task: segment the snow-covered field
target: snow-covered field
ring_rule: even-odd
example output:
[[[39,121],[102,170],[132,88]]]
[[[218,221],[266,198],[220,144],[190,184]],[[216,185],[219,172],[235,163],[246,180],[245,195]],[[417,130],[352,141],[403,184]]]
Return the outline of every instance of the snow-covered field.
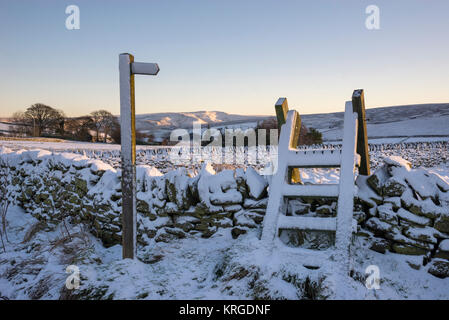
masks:
[[[371,166],[375,169],[379,163],[386,156],[399,156],[411,162],[414,167],[422,166],[427,167],[432,167],[444,164],[449,161],[449,142],[447,138],[425,137],[405,138],[390,138],[374,139],[369,141]],[[70,152],[85,155],[90,158],[101,160],[116,168],[120,168],[120,145],[98,143],[76,142],[69,141],[63,142],[51,142],[8,140],[0,140],[0,147],[4,146],[13,150],[17,150],[24,149],[28,150],[35,149],[42,149],[57,152]],[[150,165],[155,167],[163,173],[165,173],[179,166],[184,166],[194,171],[198,171],[201,166],[201,162],[192,162],[179,164],[172,160],[170,156],[171,147],[161,146],[137,146],[137,153],[136,157],[138,165]],[[229,167],[242,167],[251,166],[259,170],[266,166],[268,162],[267,157],[250,156],[250,162],[248,165],[248,148],[233,148],[220,151],[222,155],[226,152],[236,153],[243,158],[244,164],[231,163]],[[323,146],[300,147],[305,149],[310,148],[340,148],[341,146],[339,141],[327,142]],[[275,148],[267,151],[274,156],[277,154],[277,149]]]

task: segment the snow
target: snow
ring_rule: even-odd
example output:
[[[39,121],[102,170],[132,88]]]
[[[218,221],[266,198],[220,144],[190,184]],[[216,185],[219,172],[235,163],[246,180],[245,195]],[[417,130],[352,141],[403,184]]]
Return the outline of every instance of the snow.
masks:
[[[425,217],[418,216],[413,214],[407,210],[400,208],[397,213],[398,214],[396,215],[405,220],[419,225],[424,226],[428,225],[430,223],[430,219]]]
[[[422,228],[408,228],[405,233],[406,236],[413,239],[418,240],[425,240],[427,242],[435,244],[437,243],[437,237],[441,238],[442,234],[437,231],[433,228],[429,227],[426,227]]]
[[[411,166],[410,162],[405,160],[402,158],[398,156],[389,156],[391,157],[386,157],[384,160],[385,163],[390,165],[402,167],[409,168],[410,170]]]
[[[264,177],[258,174],[252,167],[248,167],[246,171],[246,182],[249,188],[250,194],[253,198],[258,199],[261,197],[263,192],[268,184]]]
[[[449,252],[449,239],[446,239],[442,241],[439,246],[440,250]]]
[[[151,241],[149,245],[138,249],[139,260],[121,260],[122,247],[118,245],[105,249],[98,239],[88,234],[86,241],[76,237],[66,244],[71,248],[77,248],[74,260],[81,273],[81,290],[104,288],[104,296],[119,299],[245,299],[263,298],[262,292],[272,298],[287,299],[307,298],[306,293],[301,290],[301,281],[308,277],[315,281],[323,280],[321,294],[333,298],[332,291],[337,281],[333,275],[336,266],[331,259],[335,258],[328,251],[322,267],[316,271],[303,267],[301,254],[277,251],[268,254],[263,242],[259,240],[260,228],[246,228],[247,233],[233,240],[229,228],[219,230],[209,240],[192,236],[167,243]],[[65,270],[73,258],[60,248],[52,249],[52,243],[61,237],[64,229],[61,224],[51,231],[41,230],[27,243],[21,243],[29,228],[38,221],[20,208],[12,205],[7,215],[9,243],[6,244],[7,253],[0,252],[0,295],[13,299],[30,299],[33,295],[42,299],[57,299],[68,275]],[[410,269],[409,262],[422,265],[422,257],[406,256],[390,253],[381,254],[368,249],[370,244],[360,237],[356,237],[352,247],[352,266],[357,279],[348,279],[344,297],[355,299],[449,299],[449,279],[439,279],[427,273],[427,266],[421,266],[420,270]],[[121,186],[118,177],[120,171],[84,156],[65,154],[54,154],[40,150],[13,153],[3,146],[0,150],[1,157],[16,163],[32,160],[50,161],[63,164],[71,162],[89,164],[88,170],[105,171],[95,187],[104,191],[104,198]],[[233,194],[237,172],[226,170],[216,173],[210,164],[204,164],[202,170],[206,178],[198,182],[201,188],[200,196],[211,205],[215,202],[240,201]],[[402,178],[417,184],[425,184],[426,179],[449,182],[449,168],[442,166],[428,170],[430,174],[426,176],[419,170],[397,170]],[[312,169],[306,172],[308,183],[316,182],[338,183],[339,171]],[[381,290],[368,290],[364,284],[365,270],[368,265],[376,265],[380,267]],[[425,226],[429,218],[415,216],[403,209],[398,209],[397,217]],[[409,235],[416,237],[427,236],[430,241],[436,242],[435,231],[428,228],[409,228]],[[158,177],[162,174],[152,166],[137,166],[137,181],[142,180],[144,176]],[[170,223],[170,217],[151,221],[147,218],[140,220],[149,228],[155,228],[154,224],[165,225]],[[358,194],[368,199],[377,196],[369,189],[362,189],[363,183],[358,183]],[[246,211],[242,210],[233,215],[241,222],[254,223]],[[247,207],[266,204],[266,198],[261,200],[246,199],[243,205]],[[249,173],[246,169],[246,177],[253,175],[255,188],[260,187],[261,182],[256,171]],[[81,233],[80,227],[68,224],[70,234]],[[440,244],[440,250],[449,251],[449,240],[443,240]],[[49,287],[40,298],[37,288]],[[413,195],[405,193],[404,200],[414,201]],[[391,206],[387,205],[381,211],[390,215]],[[432,199],[425,199],[425,206],[432,206]],[[400,198],[390,198],[391,203],[400,201]],[[180,187],[185,184],[181,181],[173,180]],[[182,223],[183,219],[194,219],[190,217],[181,217],[178,222]],[[440,197],[444,200],[444,192],[438,190]],[[16,264],[16,269],[10,264],[13,260]],[[359,182],[367,177],[359,176]],[[293,283],[285,280],[298,279]],[[385,222],[385,228],[392,227]]]
[[[305,298],[295,285],[284,280],[289,276],[295,276],[299,281],[308,277],[315,281],[328,276],[323,285],[323,295],[328,294],[333,285],[331,263],[318,270],[310,270],[297,263],[300,256],[294,254],[277,251],[268,256],[260,245],[257,230],[248,230],[248,234],[233,240],[228,230],[223,229],[209,239],[188,238],[167,243],[153,243],[146,247],[140,247],[138,253],[140,260],[121,260],[121,245],[105,248],[93,237],[89,237],[90,244],[76,264],[80,268],[81,284],[79,291],[94,288],[105,288],[104,297],[119,299],[251,299],[254,293],[248,286],[251,281],[259,287],[265,283],[264,292],[272,297],[287,299],[298,299]],[[8,233],[11,243],[7,245],[7,254],[0,254],[0,274],[11,271],[11,264],[1,263],[4,259],[22,264],[32,258],[35,264],[31,264],[13,277],[0,277],[0,294],[11,299],[29,299],[30,287],[41,286],[46,283],[53,288],[40,298],[47,299],[57,299],[67,276],[65,272],[67,258],[62,250],[49,250],[48,239],[57,239],[59,231],[37,233],[30,244],[21,245],[26,229],[38,221],[17,207],[12,207],[8,215]],[[422,264],[413,257],[387,253],[383,255],[369,250],[363,239],[358,239],[354,245],[354,268],[356,274],[364,276],[366,267],[376,265],[380,267],[381,290],[368,290],[362,282],[354,280],[349,283],[347,295],[354,299],[449,299],[448,289],[449,279],[439,279],[427,273],[425,267],[420,270],[411,269],[407,261]],[[232,278],[232,274],[237,274],[241,267],[247,268],[249,275]],[[43,247],[28,251],[35,243],[43,243]],[[73,234],[75,227],[69,225],[70,230]],[[257,270],[258,280],[252,277]]]

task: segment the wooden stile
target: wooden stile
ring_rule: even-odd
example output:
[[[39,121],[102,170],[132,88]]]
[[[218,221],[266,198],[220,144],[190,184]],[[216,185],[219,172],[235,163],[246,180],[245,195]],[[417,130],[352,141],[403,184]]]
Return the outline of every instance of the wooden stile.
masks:
[[[289,110],[288,105],[287,98],[279,98],[275,105],[279,134],[282,126],[286,122],[288,110]],[[290,147],[295,149],[298,145],[301,126],[301,119],[298,113],[294,127],[294,133],[292,138]],[[301,183],[300,172],[298,168],[289,168],[288,173],[288,181],[291,183]]]

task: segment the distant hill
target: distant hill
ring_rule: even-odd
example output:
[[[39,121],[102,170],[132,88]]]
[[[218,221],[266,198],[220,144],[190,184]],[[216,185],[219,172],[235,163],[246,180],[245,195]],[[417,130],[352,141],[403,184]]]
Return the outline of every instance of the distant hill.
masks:
[[[416,136],[449,135],[449,103],[442,104],[426,104],[397,106],[373,108],[366,110],[368,137],[395,137]],[[136,126],[139,130],[150,132],[157,137],[166,137],[170,131],[176,128],[182,128],[191,129],[193,121],[199,121],[204,125],[212,127],[255,127],[258,122],[275,117],[270,115],[245,116],[216,111],[199,111],[195,112],[169,113],[140,114],[136,116]],[[341,139],[342,133],[344,112],[311,114],[301,116],[303,124],[307,127],[313,127],[322,132],[324,140],[334,140]]]
[[[139,130],[148,130],[159,127],[187,128],[191,127],[193,122],[197,121],[203,124],[217,125],[232,124],[246,122],[255,122],[264,120],[271,116],[264,115],[258,116],[250,116],[233,114],[217,111],[198,111],[194,112],[166,113],[141,114],[136,115],[136,125]]]
[[[171,131],[178,128],[192,129],[194,121],[201,123],[203,128],[207,126],[218,128],[221,127],[240,127],[245,128],[252,127],[256,127],[258,122],[271,117],[269,116],[250,116],[233,114],[217,111],[198,111],[194,112],[166,113],[142,114],[136,115],[136,128],[143,132],[151,133],[158,140],[168,137]]]
[[[388,107],[371,108],[366,110],[367,128],[369,138],[378,137],[395,137],[418,136],[449,135],[449,102],[442,104],[427,104],[396,106]],[[303,115],[302,120],[307,127],[313,127],[322,132],[325,140],[341,139],[342,133],[344,112],[336,113]]]

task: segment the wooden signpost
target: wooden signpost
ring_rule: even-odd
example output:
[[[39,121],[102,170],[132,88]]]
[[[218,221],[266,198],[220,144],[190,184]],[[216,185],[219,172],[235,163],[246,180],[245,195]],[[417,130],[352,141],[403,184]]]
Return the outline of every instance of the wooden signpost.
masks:
[[[121,146],[122,178],[121,176],[122,196],[122,233],[123,259],[129,258],[134,259],[136,255],[136,156],[135,133],[135,101],[134,74],[151,75],[157,75],[159,68],[156,63],[146,63],[134,62],[134,56],[127,53],[119,54],[120,93]]]

